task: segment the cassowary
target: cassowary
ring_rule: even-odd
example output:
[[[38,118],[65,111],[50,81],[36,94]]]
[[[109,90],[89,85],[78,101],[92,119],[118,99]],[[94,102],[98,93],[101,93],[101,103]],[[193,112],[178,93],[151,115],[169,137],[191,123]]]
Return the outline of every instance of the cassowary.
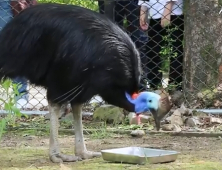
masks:
[[[111,104],[125,109],[131,112],[143,112],[149,110],[153,113],[157,123],[159,121],[155,114],[159,107],[160,103],[160,96],[154,93],[148,92],[144,92],[135,99],[130,98],[132,94],[138,91],[140,75],[141,75],[140,62],[139,54],[134,44],[126,33],[110,20],[104,16],[88,9],[72,5],[50,4],[41,4],[26,9],[9,22],[0,33],[0,78],[26,77],[32,84],[43,87],[47,89],[47,99],[49,104],[50,120],[50,147],[49,155],[52,162],[73,161],[90,158],[102,155],[99,153],[87,151],[84,141],[83,135],[82,118],[81,110],[82,104],[90,100],[93,96],[98,94],[106,101]],[[74,118],[75,142],[75,155],[65,155],[60,152],[58,140],[58,116],[60,111],[61,105],[68,102],[71,104]]]

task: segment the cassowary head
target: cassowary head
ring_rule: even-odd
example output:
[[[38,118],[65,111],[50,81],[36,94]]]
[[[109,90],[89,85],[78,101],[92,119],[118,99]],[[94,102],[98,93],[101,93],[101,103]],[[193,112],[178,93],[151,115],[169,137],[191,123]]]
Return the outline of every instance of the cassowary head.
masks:
[[[151,92],[142,92],[138,94],[135,94],[131,97],[127,92],[126,95],[127,100],[133,104],[134,104],[135,108],[135,112],[137,116],[138,125],[140,123],[140,119],[139,115],[142,113],[149,111],[151,112],[154,118],[157,130],[161,129],[160,128],[160,121],[161,121],[159,117],[158,116],[158,111],[161,106],[161,96],[155,93]]]

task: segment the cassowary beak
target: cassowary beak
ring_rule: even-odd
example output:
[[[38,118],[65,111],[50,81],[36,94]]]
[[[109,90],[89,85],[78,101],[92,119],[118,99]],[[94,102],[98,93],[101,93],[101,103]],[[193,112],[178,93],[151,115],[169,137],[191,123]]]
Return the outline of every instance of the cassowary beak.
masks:
[[[153,109],[151,110],[150,110],[154,118],[155,123],[157,131],[161,130],[160,129],[160,124],[161,120],[158,116],[158,109],[157,111]]]
[[[169,95],[164,95],[166,94],[162,95],[160,100],[159,101],[158,105],[158,109],[154,110],[155,109],[150,110],[154,118],[156,126],[157,131],[161,130],[160,129],[160,124],[161,120],[165,117],[167,113],[171,110],[172,106],[170,103],[168,96]]]
[[[170,111],[171,107],[163,107],[165,106],[163,102],[165,100],[160,99],[158,105],[158,109],[150,109],[150,111],[152,114],[154,118],[155,123],[157,131],[161,130],[160,129],[160,126],[162,118]]]

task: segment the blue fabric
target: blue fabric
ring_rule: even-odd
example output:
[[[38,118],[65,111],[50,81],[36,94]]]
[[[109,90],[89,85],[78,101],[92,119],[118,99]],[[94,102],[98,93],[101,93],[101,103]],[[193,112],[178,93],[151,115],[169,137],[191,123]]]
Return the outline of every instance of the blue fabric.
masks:
[[[0,32],[2,29],[7,23],[8,22],[13,18],[12,12],[10,4],[10,0],[0,0]],[[18,90],[18,91],[20,94],[20,95],[16,97],[16,101],[17,100],[21,98],[25,98],[23,99],[28,100],[27,84],[27,80],[24,78],[18,77],[14,79],[13,78],[13,83],[21,84],[21,86]]]
[[[27,88],[28,84],[26,79],[22,77],[17,77],[13,79],[13,83],[15,83],[21,85],[21,86],[18,90],[18,91],[20,95],[18,97],[17,95],[15,99],[16,101],[22,98],[28,101],[28,96],[29,98]]]
[[[7,22],[8,22],[13,18],[10,4],[9,0],[2,1],[2,0],[0,2],[0,30],[5,26]]]

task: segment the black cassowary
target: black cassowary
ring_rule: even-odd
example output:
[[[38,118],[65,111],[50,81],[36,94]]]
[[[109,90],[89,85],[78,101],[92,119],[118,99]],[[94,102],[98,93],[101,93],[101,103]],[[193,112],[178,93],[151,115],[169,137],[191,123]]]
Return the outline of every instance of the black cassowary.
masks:
[[[130,98],[133,93],[138,91],[140,74],[141,74],[139,54],[133,43],[127,34],[116,25],[104,16],[88,9],[72,5],[50,4],[41,4],[26,9],[8,23],[0,33],[0,78],[13,78],[19,76],[27,78],[33,85],[42,86],[47,89],[47,99],[49,103],[50,121],[50,149],[49,154],[51,161],[56,162],[69,161],[73,161],[90,158],[102,155],[99,153],[87,151],[84,141],[82,129],[82,122],[81,107],[83,103],[89,100],[96,94],[100,95],[103,99],[109,103],[120,107],[132,112],[141,113],[150,109],[153,114],[157,124],[159,120],[155,113],[158,109],[160,101],[159,95],[149,92],[145,92],[136,99]],[[68,102],[71,104],[74,118],[75,140],[75,156],[64,155],[60,151],[58,140],[58,116],[60,111],[61,105]]]

